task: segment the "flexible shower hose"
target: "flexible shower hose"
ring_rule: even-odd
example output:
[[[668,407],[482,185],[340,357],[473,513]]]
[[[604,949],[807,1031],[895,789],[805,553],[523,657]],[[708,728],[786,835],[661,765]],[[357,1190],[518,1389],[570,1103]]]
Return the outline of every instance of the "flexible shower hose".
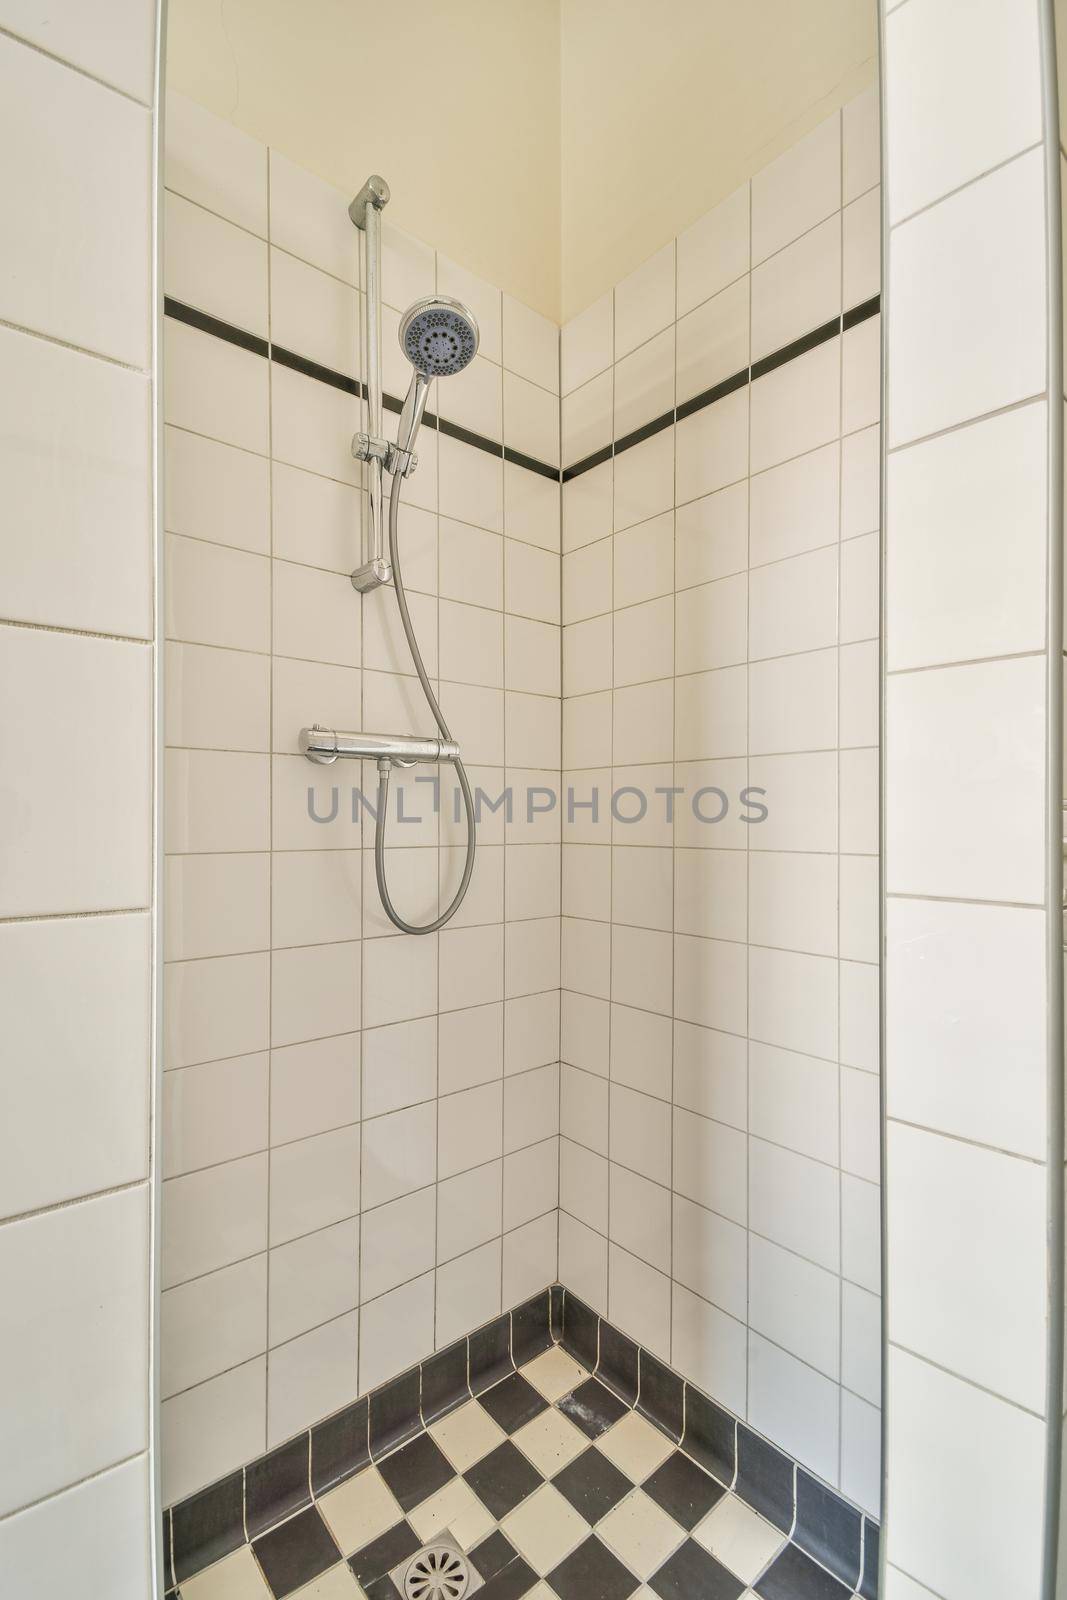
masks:
[[[465,897],[473,870],[476,849],[474,802],[463,761],[457,757],[455,763],[465,807],[467,830],[466,856],[462,877],[456,894],[446,910],[431,922],[421,925],[409,924],[395,909],[388,890],[385,868],[385,833],[391,769],[391,761],[380,759],[375,840],[375,865],[377,884],[382,904],[389,918],[398,929],[409,934],[428,934],[437,931],[452,918]],[[413,662],[422,688],[443,740],[451,742],[452,737],[427,675],[408,608],[399,555],[398,522],[402,474],[398,472],[393,475],[389,505],[389,549],[395,592],[402,623]]]

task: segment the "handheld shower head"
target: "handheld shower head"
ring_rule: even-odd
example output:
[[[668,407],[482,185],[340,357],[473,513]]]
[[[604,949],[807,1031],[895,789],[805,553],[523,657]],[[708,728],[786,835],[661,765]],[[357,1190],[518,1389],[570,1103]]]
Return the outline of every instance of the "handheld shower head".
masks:
[[[403,316],[399,329],[400,346],[414,370],[398,428],[397,449],[410,456],[424,412],[430,383],[433,378],[454,375],[468,366],[476,354],[479,342],[479,330],[474,316],[462,303],[444,296],[435,296],[416,301]]]
[[[402,319],[399,331],[400,343],[405,355],[417,372],[429,378],[452,375],[461,371],[474,359],[479,343],[479,330],[473,314],[459,302],[441,295],[420,300],[411,306]]]

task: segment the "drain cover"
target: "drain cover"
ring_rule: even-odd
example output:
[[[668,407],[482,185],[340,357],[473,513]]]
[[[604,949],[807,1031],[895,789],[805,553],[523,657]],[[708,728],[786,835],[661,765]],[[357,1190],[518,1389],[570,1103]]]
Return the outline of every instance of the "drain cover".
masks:
[[[404,1594],[407,1600],[461,1600],[467,1595],[470,1581],[470,1569],[466,1558],[450,1544],[439,1543],[425,1547],[414,1556],[406,1568],[404,1576]]]

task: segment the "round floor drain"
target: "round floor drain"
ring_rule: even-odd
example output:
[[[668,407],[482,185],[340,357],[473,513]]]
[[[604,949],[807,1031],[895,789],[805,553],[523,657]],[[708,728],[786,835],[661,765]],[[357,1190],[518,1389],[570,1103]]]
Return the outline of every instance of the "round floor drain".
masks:
[[[404,1591],[407,1600],[461,1600],[467,1592],[470,1579],[470,1570],[466,1559],[450,1545],[440,1544],[426,1547],[414,1556],[405,1572]]]

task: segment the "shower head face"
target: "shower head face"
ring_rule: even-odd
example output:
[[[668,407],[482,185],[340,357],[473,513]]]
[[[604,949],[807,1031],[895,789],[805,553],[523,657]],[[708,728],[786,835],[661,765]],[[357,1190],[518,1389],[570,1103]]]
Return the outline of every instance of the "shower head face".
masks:
[[[438,296],[417,301],[405,314],[400,324],[399,339],[405,355],[417,372],[427,378],[451,376],[461,371],[474,359],[479,343],[479,330],[473,314],[461,303],[448,297]]]

